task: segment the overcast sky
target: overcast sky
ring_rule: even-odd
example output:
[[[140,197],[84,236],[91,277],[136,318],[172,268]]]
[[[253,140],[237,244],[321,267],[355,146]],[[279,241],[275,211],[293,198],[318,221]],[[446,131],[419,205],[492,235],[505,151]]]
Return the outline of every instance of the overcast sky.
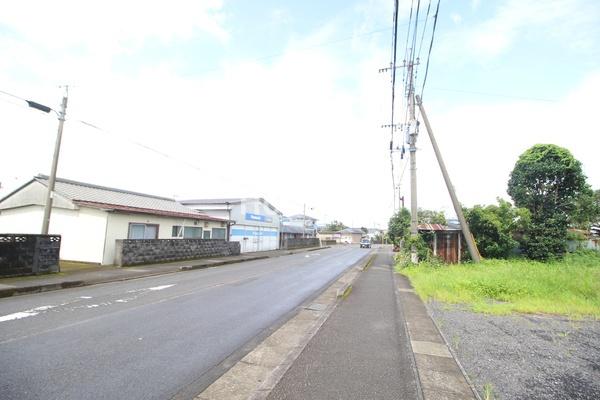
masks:
[[[390,76],[377,70],[390,64],[393,0],[213,1],[186,0],[130,2],[39,1],[5,3],[0,16],[0,90],[59,109],[64,83],[71,86],[58,173],[59,177],[180,199],[220,197],[263,197],[286,214],[299,214],[306,203],[307,213],[326,221],[336,219],[353,226],[385,226],[394,207],[389,154],[389,131],[379,127],[389,122]],[[423,100],[462,204],[491,204],[498,196],[506,198],[507,178],[518,156],[534,143],[554,143],[568,148],[582,163],[590,185],[600,189],[599,113],[600,91],[600,3],[594,0],[486,1],[442,1]],[[0,93],[0,198],[39,173],[49,173],[57,125],[56,117],[30,108],[16,98]],[[418,139],[419,206],[454,213],[424,129]],[[403,57],[410,2],[404,0],[400,10],[399,59]],[[408,203],[409,171],[405,171],[401,187]],[[405,160],[396,160],[396,173],[402,171]],[[421,57],[426,60],[427,35]]]

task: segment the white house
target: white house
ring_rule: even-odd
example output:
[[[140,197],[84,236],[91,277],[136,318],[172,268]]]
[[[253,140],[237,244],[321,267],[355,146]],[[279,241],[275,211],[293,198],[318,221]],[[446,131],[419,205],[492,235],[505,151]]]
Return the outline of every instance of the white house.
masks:
[[[231,198],[227,199],[205,199],[185,200],[180,203],[210,216],[231,220],[235,223],[230,227],[229,240],[240,242],[241,252],[250,252],[272,250],[279,249],[279,238],[281,225],[282,213],[263,198]]]
[[[56,179],[49,233],[62,235],[60,259],[96,263],[106,265],[113,264],[115,259],[115,240],[120,239],[220,238],[226,239],[228,220],[203,214],[184,206],[172,199],[62,179]],[[40,233],[48,181],[48,176],[39,175],[16,190],[0,200],[0,233]]]

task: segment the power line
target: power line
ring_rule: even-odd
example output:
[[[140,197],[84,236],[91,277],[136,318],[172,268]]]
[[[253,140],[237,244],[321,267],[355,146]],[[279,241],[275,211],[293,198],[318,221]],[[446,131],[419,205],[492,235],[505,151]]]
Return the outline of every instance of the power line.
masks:
[[[427,24],[430,12],[431,0],[429,0],[427,10],[424,24],[422,32],[421,39],[419,47],[419,52],[418,50],[417,58],[420,58],[421,51],[427,26]]]
[[[421,100],[423,97],[423,93],[427,78],[432,48],[434,40],[437,23],[439,12],[440,0],[438,0],[436,11],[434,17],[434,21],[432,31],[431,39],[429,48],[428,55],[425,72],[421,91]]]
[[[1,90],[0,89],[0,93],[4,94],[17,99],[21,100],[25,102],[27,102],[27,100],[21,97],[5,91]]]

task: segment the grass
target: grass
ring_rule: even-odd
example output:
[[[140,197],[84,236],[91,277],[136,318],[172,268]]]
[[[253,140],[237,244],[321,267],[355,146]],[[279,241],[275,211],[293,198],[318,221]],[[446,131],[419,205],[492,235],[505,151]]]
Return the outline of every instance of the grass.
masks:
[[[593,318],[600,319],[600,253],[591,251],[581,251],[566,256],[564,260],[545,263],[531,261],[523,259],[499,260],[485,260],[479,264],[468,264],[442,265],[435,263],[424,263],[414,266],[401,267],[402,262],[396,267],[399,272],[409,277],[416,291],[423,300],[433,299],[447,303],[468,305],[472,311],[501,315],[516,313],[526,313],[562,315],[572,318]]]

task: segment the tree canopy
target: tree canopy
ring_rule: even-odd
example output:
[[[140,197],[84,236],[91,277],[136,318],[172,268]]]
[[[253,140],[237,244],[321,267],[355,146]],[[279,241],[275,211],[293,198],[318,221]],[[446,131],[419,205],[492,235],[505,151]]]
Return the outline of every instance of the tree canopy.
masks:
[[[531,214],[531,223],[524,237],[524,251],[529,258],[542,260],[563,255],[566,248],[567,227],[573,212],[576,208],[577,201],[586,189],[586,178],[582,170],[581,163],[573,157],[569,150],[552,144],[537,144],[524,152],[519,158],[510,176],[508,184],[508,192],[517,207],[523,207],[529,210]]]
[[[398,244],[403,239],[410,234],[411,217],[410,213],[407,208],[402,208],[391,217],[388,224],[388,235],[390,239],[393,243]]]
[[[472,208],[465,208],[464,213],[479,250],[484,257],[495,258],[505,258],[509,257],[517,246],[518,242],[515,237],[527,229],[530,218],[528,209],[513,207],[508,201],[498,198],[498,205],[476,205]]]
[[[418,209],[417,216],[419,224],[420,223],[437,224],[446,225],[447,223],[445,216],[443,211],[437,211],[422,209]]]
[[[329,232],[334,232],[342,230],[348,227],[343,223],[339,221],[335,220],[330,223],[326,225],[325,230]]]

